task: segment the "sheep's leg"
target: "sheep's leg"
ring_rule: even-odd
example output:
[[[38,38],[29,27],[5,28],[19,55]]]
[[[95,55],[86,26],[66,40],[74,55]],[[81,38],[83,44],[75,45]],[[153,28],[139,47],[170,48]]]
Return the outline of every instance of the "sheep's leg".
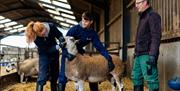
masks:
[[[25,83],[27,83],[28,79],[28,77],[24,76],[25,80]]]
[[[77,81],[74,82],[75,86],[75,90],[78,91],[79,87]]]
[[[78,82],[77,80],[78,86],[78,91],[83,91],[84,89],[84,81],[83,80],[79,80]]]
[[[23,83],[24,77],[24,73],[21,73],[20,76],[20,82]]]
[[[123,85],[121,81],[119,80],[120,81],[116,81],[117,85],[118,85],[119,91],[123,91]]]
[[[115,80],[118,87],[119,91],[123,91],[123,85],[119,77],[120,76],[113,76]]]
[[[115,80],[112,76],[111,81],[111,83],[112,91],[115,91],[116,85],[115,87],[116,83],[115,85]]]

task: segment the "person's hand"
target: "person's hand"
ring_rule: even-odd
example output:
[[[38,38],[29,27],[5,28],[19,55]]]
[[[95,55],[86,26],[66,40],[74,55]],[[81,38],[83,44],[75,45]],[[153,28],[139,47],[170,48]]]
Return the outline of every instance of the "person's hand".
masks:
[[[76,56],[69,53],[68,54],[67,52],[66,57],[68,60],[68,61],[72,61],[75,57]]]
[[[133,59],[135,59],[136,55],[136,53],[133,53]]]
[[[149,59],[149,61],[147,61],[147,64],[152,66],[156,66],[157,65],[157,61],[155,57],[154,56],[150,56]]]
[[[76,40],[75,39],[75,43],[76,45],[80,43],[80,39]]]
[[[59,37],[58,41],[59,39],[59,45],[61,48],[65,48],[66,44],[65,39],[63,37]]]
[[[113,60],[108,60],[108,64],[109,72],[111,72],[115,67],[112,61]]]
[[[61,48],[65,48],[66,44],[66,42],[60,42],[59,45]]]

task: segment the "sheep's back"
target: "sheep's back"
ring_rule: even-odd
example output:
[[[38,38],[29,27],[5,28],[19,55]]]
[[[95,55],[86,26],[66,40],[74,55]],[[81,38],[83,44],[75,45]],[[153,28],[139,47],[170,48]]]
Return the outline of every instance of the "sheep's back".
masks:
[[[103,57],[105,56],[99,55],[95,55],[91,56],[87,55],[82,55],[78,54],[75,59],[71,61],[67,61],[66,64],[66,76],[69,78],[71,78],[71,80],[75,78],[86,80],[88,80],[94,77],[95,78],[99,78],[99,80],[103,80],[107,79],[109,75],[108,71],[108,67],[107,60]],[[120,75],[120,72],[121,74],[123,70],[118,70],[123,68],[123,66],[118,56],[112,55],[111,54],[114,65],[115,63],[115,68],[113,72],[114,73]]]
[[[38,67],[38,58],[35,58],[31,59],[27,59],[23,61],[23,62],[19,64],[19,71],[24,73],[28,73],[31,72],[31,69],[36,69],[37,71]]]

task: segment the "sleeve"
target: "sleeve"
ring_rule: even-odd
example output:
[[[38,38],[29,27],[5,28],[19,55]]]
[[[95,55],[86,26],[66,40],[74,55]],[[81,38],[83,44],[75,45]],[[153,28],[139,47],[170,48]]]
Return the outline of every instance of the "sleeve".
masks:
[[[97,52],[98,50],[101,54],[102,55],[108,60],[111,60],[111,58],[108,52],[103,45],[100,40],[97,34],[94,32],[93,36],[92,41],[93,46],[97,49]]]
[[[74,27],[70,28],[67,33],[66,36],[74,36],[76,32],[74,32],[78,29],[77,28],[75,25]]]
[[[150,13],[149,19],[149,23],[151,35],[151,43],[150,48],[149,55],[157,57],[155,56],[158,56],[159,52],[159,48],[162,34],[161,36],[161,20],[160,16],[156,13],[152,13],[151,15]]]
[[[66,43],[65,44],[65,40],[62,33],[60,32],[54,24],[48,24],[51,26],[50,29],[52,32],[53,30],[53,33],[55,36],[59,41],[59,46],[62,47],[60,48],[65,47]],[[52,49],[56,49],[55,48],[57,49],[58,48],[56,47]]]
[[[63,37],[63,35],[57,28],[54,24],[48,24],[51,26],[50,29],[51,30],[54,32],[56,38],[59,39],[61,37]]]
[[[50,53],[58,52],[58,51],[60,47],[57,45],[53,46],[48,49],[49,54]]]

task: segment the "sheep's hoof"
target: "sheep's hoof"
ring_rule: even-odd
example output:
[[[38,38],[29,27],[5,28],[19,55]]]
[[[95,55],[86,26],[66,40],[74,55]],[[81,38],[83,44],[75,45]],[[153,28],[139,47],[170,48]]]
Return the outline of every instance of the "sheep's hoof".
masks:
[[[20,83],[25,84],[27,83],[23,81],[23,82]]]
[[[124,91],[123,88],[119,88],[121,89],[118,91]]]

